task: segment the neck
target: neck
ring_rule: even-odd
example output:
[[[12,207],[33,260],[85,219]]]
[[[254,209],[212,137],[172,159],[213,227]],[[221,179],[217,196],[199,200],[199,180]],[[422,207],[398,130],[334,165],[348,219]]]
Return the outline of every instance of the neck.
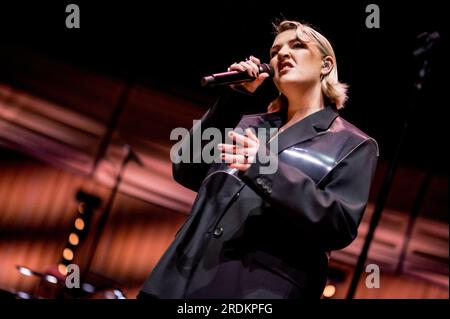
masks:
[[[287,121],[286,126],[289,126],[301,120],[311,114],[320,110],[325,106],[320,84],[319,84],[307,90],[298,90],[299,93],[290,94],[286,96],[288,103],[287,117]]]

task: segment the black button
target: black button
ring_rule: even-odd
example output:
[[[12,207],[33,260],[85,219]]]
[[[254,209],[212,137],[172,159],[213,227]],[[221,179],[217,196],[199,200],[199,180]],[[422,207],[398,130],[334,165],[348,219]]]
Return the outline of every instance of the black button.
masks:
[[[256,183],[259,185],[263,184],[262,183],[262,179],[259,177],[257,178],[256,179]]]
[[[219,237],[221,236],[223,232],[223,228],[221,227],[217,227],[216,229],[215,227],[214,233],[213,233],[215,237]]]

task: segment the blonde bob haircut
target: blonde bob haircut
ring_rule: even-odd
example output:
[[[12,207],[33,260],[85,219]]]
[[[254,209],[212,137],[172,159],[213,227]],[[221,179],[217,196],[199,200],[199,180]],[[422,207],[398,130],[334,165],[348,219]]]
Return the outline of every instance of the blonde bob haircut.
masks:
[[[312,41],[317,46],[323,57],[330,56],[334,61],[334,65],[332,70],[321,78],[321,88],[326,102],[334,104],[339,109],[343,107],[347,99],[347,93],[348,85],[338,81],[338,72],[336,59],[334,51],[329,41],[320,33],[307,24],[302,24],[295,21],[284,20],[278,24],[274,24],[275,32],[275,36],[287,30],[296,30],[298,39],[305,43]],[[277,111],[287,106],[287,100],[282,94],[269,105],[269,112]]]

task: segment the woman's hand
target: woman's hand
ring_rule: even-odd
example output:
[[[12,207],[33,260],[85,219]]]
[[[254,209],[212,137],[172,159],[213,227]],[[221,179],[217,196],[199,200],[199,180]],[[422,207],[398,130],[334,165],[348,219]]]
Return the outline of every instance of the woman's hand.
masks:
[[[235,84],[230,85],[231,88],[239,90],[243,88],[249,93],[253,93],[263,82],[270,75],[267,73],[262,73],[258,75],[259,72],[258,67],[261,61],[255,57],[252,56],[244,61],[237,63],[232,64],[228,69],[228,71],[237,71],[246,72],[252,76],[256,79],[250,82],[246,82]]]
[[[229,137],[236,142],[236,145],[230,144],[218,144],[218,149],[222,152],[221,159],[227,163],[231,163],[228,165],[232,168],[235,168],[241,171],[247,171],[251,164],[251,163],[255,162],[256,157],[259,147],[259,141],[257,137],[250,128],[246,128],[244,136],[233,131],[229,133]]]

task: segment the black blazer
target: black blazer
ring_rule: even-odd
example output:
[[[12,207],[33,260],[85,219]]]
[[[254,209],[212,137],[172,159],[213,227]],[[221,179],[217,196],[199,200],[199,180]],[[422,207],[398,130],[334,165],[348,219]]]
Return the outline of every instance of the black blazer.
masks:
[[[260,169],[263,164],[257,161],[245,173],[231,170],[224,164],[187,163],[173,164],[173,175],[176,181],[189,188],[198,192],[191,214],[178,232],[173,242],[154,269],[138,297],[175,298],[319,298],[326,282],[329,252],[349,245],[357,235],[357,229],[365,209],[377,161],[378,149],[375,141],[341,118],[333,107],[326,107],[288,128],[278,136],[278,154],[270,154],[273,160],[278,160],[278,168],[274,174],[262,174]],[[221,97],[203,117],[201,123],[201,131],[213,126],[221,129],[237,127],[269,128],[283,126],[283,113],[274,113],[243,116],[243,112],[251,101],[251,97],[242,93],[231,91]],[[195,126],[190,133],[191,138],[199,128]],[[186,138],[183,143],[192,143],[191,139]],[[192,162],[199,154],[191,154]]]

